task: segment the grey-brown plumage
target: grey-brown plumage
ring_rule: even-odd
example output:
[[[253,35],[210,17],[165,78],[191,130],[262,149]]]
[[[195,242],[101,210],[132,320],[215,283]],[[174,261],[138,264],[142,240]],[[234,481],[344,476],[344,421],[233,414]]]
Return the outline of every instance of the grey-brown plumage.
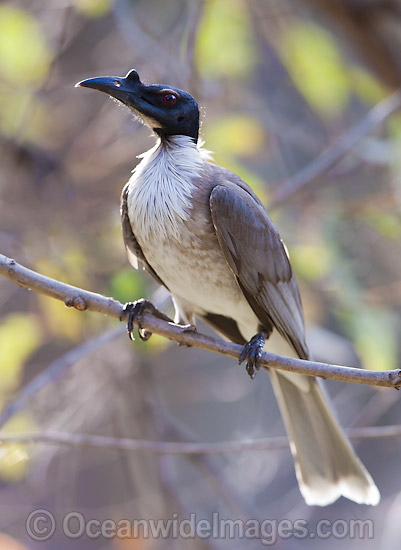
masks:
[[[246,183],[233,173],[210,162],[208,154],[197,144],[198,126],[198,108],[192,97],[182,91],[162,85],[148,86],[141,83],[136,72],[132,70],[125,78],[102,77],[85,81],[80,84],[107,92],[128,106],[160,136],[157,145],[145,154],[123,191],[121,206],[123,236],[131,263],[137,268],[138,260],[156,280],[170,291],[176,308],[176,322],[193,323],[195,317],[200,317],[233,342],[245,344],[256,334],[260,335],[259,342],[277,332],[291,347],[300,358],[309,359],[309,353],[305,340],[303,314],[298,288],[284,244],[260,201]],[[328,505],[342,495],[359,503],[376,504],[379,500],[379,493],[371,477],[352,449],[332,413],[317,381],[309,377],[275,370],[270,373],[289,436],[300,489],[308,504]]]

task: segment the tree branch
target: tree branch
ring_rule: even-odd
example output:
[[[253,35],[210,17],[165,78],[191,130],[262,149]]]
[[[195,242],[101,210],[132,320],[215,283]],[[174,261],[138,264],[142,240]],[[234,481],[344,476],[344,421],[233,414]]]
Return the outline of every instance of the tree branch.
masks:
[[[399,90],[383,100],[370,110],[362,120],[343,135],[338,140],[325,150],[316,158],[293,176],[281,183],[273,193],[273,197],[269,206],[269,210],[275,208],[284,202],[289,198],[297,194],[302,190],[312,185],[321,177],[327,173],[344,157],[371,131],[393,113],[401,108],[401,91]]]
[[[125,320],[123,312],[123,305],[112,298],[78,288],[58,281],[37,273],[17,263],[12,259],[0,254],[0,273],[18,285],[60,300],[64,302],[66,306],[75,308],[81,311],[87,310],[99,312],[114,318]],[[399,388],[401,384],[401,370],[383,371],[374,371],[291,358],[264,352],[261,359],[261,365],[265,368],[278,368],[283,370],[322,378],[369,385]],[[151,332],[158,334],[183,345],[196,347],[238,359],[243,346],[231,343],[196,332],[189,332],[177,325],[161,320],[146,312],[143,317],[143,328]]]
[[[110,437],[91,434],[81,434],[49,431],[42,433],[0,434],[0,445],[11,443],[29,444],[38,443],[62,445],[70,447],[87,447],[132,452],[153,452],[159,454],[197,455],[208,454],[227,454],[248,451],[282,450],[289,447],[289,442],[287,436],[282,436],[246,441],[230,441],[215,443],[201,443],[139,440],[134,439]],[[401,436],[401,425],[370,427],[350,429],[346,431],[348,438],[359,440],[393,438]]]

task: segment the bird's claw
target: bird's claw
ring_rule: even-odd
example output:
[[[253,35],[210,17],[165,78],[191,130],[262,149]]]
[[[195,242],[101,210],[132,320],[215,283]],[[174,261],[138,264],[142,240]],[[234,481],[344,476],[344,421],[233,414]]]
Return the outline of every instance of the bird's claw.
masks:
[[[134,325],[138,325],[138,335],[142,341],[147,341],[152,335],[153,333],[143,328],[143,316],[145,313],[149,313],[162,320],[168,322],[172,322],[172,320],[166,315],[160,311],[149,301],[145,299],[140,299],[133,302],[129,302],[124,305],[123,311],[120,320],[123,320],[128,314],[127,325],[127,329],[130,339],[134,341]]]
[[[246,360],[246,370],[251,379],[255,378],[256,371],[260,370],[260,361],[263,351],[264,343],[265,345],[266,335],[263,333],[258,333],[245,345],[239,358],[239,365]]]
[[[154,312],[152,310],[154,307],[152,303],[144,299],[141,299],[133,302],[129,302],[124,305],[123,312],[120,318],[120,321],[128,315],[127,322],[127,331],[130,339],[133,341],[135,340],[134,331],[135,323],[138,327],[138,335],[141,340],[146,341],[151,337],[152,333],[143,328],[142,324],[143,320],[143,316],[146,311]]]

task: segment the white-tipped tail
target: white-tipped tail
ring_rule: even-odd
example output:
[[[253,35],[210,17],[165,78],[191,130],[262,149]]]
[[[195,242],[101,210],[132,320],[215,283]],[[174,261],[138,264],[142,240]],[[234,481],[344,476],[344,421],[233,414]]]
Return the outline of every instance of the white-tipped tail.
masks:
[[[291,442],[291,450],[294,458],[296,474],[301,492],[307,504],[324,506],[330,504],[342,496],[361,504],[377,505],[380,499],[380,494],[371,476],[355,453],[333,414],[317,380],[303,375],[283,373],[272,368],[270,371],[274,388],[286,426]]]

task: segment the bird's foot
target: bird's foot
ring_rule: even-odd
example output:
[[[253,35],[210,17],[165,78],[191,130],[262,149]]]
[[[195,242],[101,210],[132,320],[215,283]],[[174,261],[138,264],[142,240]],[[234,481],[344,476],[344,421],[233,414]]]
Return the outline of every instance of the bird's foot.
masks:
[[[147,341],[152,335],[153,333],[143,328],[143,316],[145,313],[149,313],[162,320],[169,322],[173,322],[171,318],[170,318],[159,310],[149,301],[145,299],[141,299],[133,302],[129,302],[124,305],[123,312],[120,318],[121,321],[128,315],[127,324],[127,331],[131,340],[135,340],[134,335],[134,325],[138,325],[138,332],[139,338],[143,341]]]
[[[260,370],[260,359],[262,354],[266,339],[266,332],[259,332],[245,345],[239,358],[239,365],[246,360],[246,370],[251,379],[255,378],[256,371]]]

